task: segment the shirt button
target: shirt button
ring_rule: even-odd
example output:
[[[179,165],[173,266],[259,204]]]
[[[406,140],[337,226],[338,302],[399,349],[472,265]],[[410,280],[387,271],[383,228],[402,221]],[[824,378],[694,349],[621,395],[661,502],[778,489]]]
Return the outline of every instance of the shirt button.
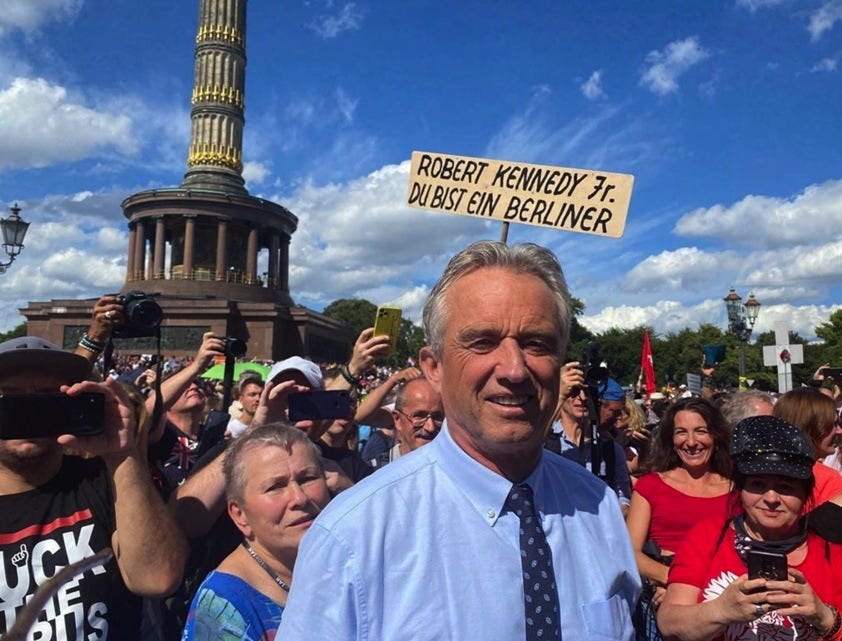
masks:
[[[488,509],[486,513],[487,517],[487,518],[491,519],[495,518],[496,514],[494,510],[492,509]]]

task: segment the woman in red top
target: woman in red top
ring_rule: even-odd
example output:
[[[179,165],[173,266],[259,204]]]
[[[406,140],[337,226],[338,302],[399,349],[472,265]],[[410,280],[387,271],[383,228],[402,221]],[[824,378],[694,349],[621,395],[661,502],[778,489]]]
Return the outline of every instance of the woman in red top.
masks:
[[[634,487],[627,523],[639,571],[647,586],[634,617],[639,638],[654,639],[661,638],[654,623],[653,609],[657,607],[663,597],[668,575],[668,563],[689,529],[699,521],[714,515],[723,519],[728,516],[731,493],[728,427],[719,410],[704,398],[690,398],[677,401],[667,410],[655,435],[650,455],[643,465],[647,473],[640,477]],[[656,559],[650,540],[659,548],[660,559]]]
[[[837,641],[842,637],[842,624],[838,609],[842,603],[840,583],[832,568],[842,563],[841,548],[808,531],[802,511],[813,487],[813,449],[801,431],[777,417],[759,416],[743,420],[735,427],[731,451],[735,465],[734,480],[740,491],[741,514],[725,521],[713,519],[699,524],[689,532],[672,565],[666,594],[658,610],[657,619],[663,634],[683,641],[737,640],[744,641],[771,641],[782,639]],[[747,571],[756,552],[777,554],[788,568],[782,570],[786,577],[770,578],[761,571],[756,578],[749,578]]]
[[[842,432],[838,422],[837,410],[834,401],[816,388],[810,387],[803,387],[794,389],[782,395],[774,406],[774,416],[778,417],[803,431],[812,445],[817,460],[813,469],[816,484],[806,509],[811,509],[842,494],[842,475],[822,462],[825,456],[834,453],[836,442]]]

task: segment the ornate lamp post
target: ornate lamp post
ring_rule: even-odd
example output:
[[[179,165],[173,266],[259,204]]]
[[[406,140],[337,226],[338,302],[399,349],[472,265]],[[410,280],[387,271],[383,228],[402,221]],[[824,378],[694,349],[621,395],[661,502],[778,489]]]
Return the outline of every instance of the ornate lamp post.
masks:
[[[747,301],[743,305],[741,296],[736,293],[734,288],[731,288],[728,295],[724,299],[729,325],[729,331],[737,337],[740,342],[739,355],[739,389],[744,389],[745,373],[745,349],[758,315],[761,304],[751,292]]]
[[[0,219],[0,228],[2,228],[3,248],[9,258],[8,262],[0,260],[0,274],[4,273],[24,247],[23,243],[28,227],[30,223],[20,218],[20,209],[16,203],[10,209],[12,213],[8,218]]]

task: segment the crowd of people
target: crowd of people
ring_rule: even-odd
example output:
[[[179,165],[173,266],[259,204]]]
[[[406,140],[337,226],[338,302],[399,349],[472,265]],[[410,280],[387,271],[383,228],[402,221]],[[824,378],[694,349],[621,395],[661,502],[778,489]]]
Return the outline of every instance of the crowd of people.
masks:
[[[278,639],[615,639],[620,640],[803,639],[842,640],[842,523],[841,380],[822,380],[779,396],[760,392],[633,394],[609,377],[587,381],[581,363],[563,361],[570,323],[567,287],[558,260],[544,248],[483,241],[454,255],[423,308],[426,341],[416,363],[399,370],[382,367],[390,341],[367,328],[358,336],[347,364],[318,364],[298,355],[273,363],[245,363],[229,389],[203,374],[226,354],[226,338],[206,332],[194,357],[156,362],[148,355],[103,357],[109,337],[123,321],[120,299],[105,295],[94,306],[90,327],[72,355],[35,336],[0,343],[0,392],[4,401],[37,405],[60,394],[71,414],[91,395],[102,397],[102,432],[61,434],[63,416],[51,414],[24,439],[0,436],[0,556],[3,566],[1,633],[11,639],[265,640]],[[301,399],[331,398],[332,414],[297,414]]]

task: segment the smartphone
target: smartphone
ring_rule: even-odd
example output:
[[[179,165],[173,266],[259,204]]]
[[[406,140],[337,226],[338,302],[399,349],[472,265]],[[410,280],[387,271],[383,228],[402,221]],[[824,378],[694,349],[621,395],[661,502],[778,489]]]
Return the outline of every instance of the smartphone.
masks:
[[[351,409],[351,400],[349,392],[345,390],[320,390],[290,394],[288,402],[288,419],[293,423],[303,420],[313,420],[349,418]]]
[[[838,367],[826,367],[821,370],[821,374],[827,377],[836,379],[837,378],[842,378],[842,368]]]
[[[717,344],[709,344],[704,346],[703,350],[705,359],[704,363],[706,367],[712,367],[721,363],[725,360],[725,345]]]
[[[55,437],[64,434],[73,434],[79,436],[89,436],[101,434],[104,430],[104,395],[97,393],[84,393],[72,396],[57,392],[36,394],[0,394],[0,439],[25,439]]]
[[[390,338],[390,343],[392,351],[396,348],[400,327],[402,312],[401,308],[390,306],[381,306],[377,309],[374,327],[374,336],[383,335],[388,335]]]
[[[775,580],[782,581],[788,579],[788,568],[787,559],[785,555],[777,553],[773,553],[756,550],[749,550],[748,555],[748,575],[749,579],[763,578],[769,580]]]

